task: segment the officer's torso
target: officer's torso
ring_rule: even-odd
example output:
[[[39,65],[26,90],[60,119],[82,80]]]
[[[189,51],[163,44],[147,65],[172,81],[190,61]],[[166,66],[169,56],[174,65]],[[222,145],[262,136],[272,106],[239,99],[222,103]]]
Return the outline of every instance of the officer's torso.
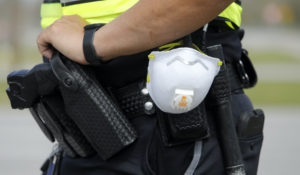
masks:
[[[117,17],[138,2],[138,0],[45,0],[41,7],[41,25],[43,29],[50,25],[58,19],[65,15],[78,15],[85,19],[89,24],[98,23],[108,23]],[[97,70],[99,79],[101,80],[104,85],[108,86],[117,87],[146,78],[148,61],[147,54],[151,51],[147,51],[139,54],[117,58],[105,65],[98,68]],[[241,24],[241,17],[242,9],[240,4],[240,0],[237,0],[233,3],[218,16],[215,20],[222,21],[231,30],[237,30]]]

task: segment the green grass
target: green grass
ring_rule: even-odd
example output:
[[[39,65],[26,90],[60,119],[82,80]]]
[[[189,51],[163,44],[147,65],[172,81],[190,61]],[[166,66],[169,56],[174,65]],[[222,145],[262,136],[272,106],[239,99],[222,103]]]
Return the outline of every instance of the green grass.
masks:
[[[270,50],[266,50],[264,51],[253,51],[249,52],[249,55],[254,64],[263,63],[296,63],[300,64],[300,58],[298,58],[294,55],[283,51]]]
[[[8,104],[9,102],[8,98],[5,91],[8,86],[6,82],[0,82],[0,105],[3,104]]]
[[[260,82],[257,86],[251,89],[245,90],[245,91],[249,96],[252,100],[254,104],[263,105],[300,105],[300,91],[299,93],[300,87],[300,82],[283,83],[273,82]]]
[[[0,67],[3,66],[10,66],[10,64],[33,64],[41,63],[42,61],[42,57],[36,48],[23,48],[25,49],[21,49],[20,54],[18,54],[18,58],[15,60],[12,60],[13,56],[14,57],[13,53],[8,50],[0,50]],[[15,61],[15,63],[13,62]]]
[[[251,89],[245,90],[245,91],[250,97],[255,104],[262,105],[300,105],[300,82],[259,82],[257,86]],[[251,51],[249,55],[255,65],[257,64],[274,63],[279,64],[283,63],[296,64],[300,66],[300,59],[294,55],[285,51],[266,50],[264,51]]]

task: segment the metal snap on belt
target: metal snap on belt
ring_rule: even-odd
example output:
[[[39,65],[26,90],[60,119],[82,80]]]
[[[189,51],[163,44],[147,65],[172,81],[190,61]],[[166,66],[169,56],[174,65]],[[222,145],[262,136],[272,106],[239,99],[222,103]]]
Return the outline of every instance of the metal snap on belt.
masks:
[[[154,102],[148,101],[144,104],[145,112],[148,116],[149,115],[154,114],[155,110],[153,103]]]
[[[153,103],[149,101],[144,104],[145,110],[150,111],[153,109]]]
[[[151,100],[149,94],[149,92],[147,88],[143,88],[141,91],[142,95],[147,96],[149,97],[146,97],[150,99],[148,100],[144,103],[144,108],[145,114],[149,115],[154,114],[155,110],[154,105],[152,101],[148,101]]]
[[[141,91],[142,94],[144,95],[148,95],[149,93],[148,89],[147,88],[143,88]]]

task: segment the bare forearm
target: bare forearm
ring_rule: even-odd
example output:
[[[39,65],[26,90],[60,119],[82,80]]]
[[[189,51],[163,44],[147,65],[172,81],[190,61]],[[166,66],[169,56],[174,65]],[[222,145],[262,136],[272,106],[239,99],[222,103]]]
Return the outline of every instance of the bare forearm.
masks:
[[[97,54],[107,60],[124,55],[128,55],[141,52],[161,45],[184,36],[196,30],[213,19],[234,0],[140,0],[137,4],[114,20],[106,25],[96,32],[94,40],[94,44]],[[37,42],[38,48],[44,57],[51,58],[53,54],[52,46],[67,57],[81,64],[88,64],[84,56],[82,47],[84,32],[83,28],[86,24],[85,20],[76,15],[64,16],[42,31],[39,36]]]
[[[198,29],[214,18],[234,0],[188,0],[184,1],[180,0],[141,0],[133,7],[110,23],[105,26],[96,32],[94,43],[97,53],[105,59],[107,60],[119,56],[132,54],[147,50],[158,46],[184,36]]]

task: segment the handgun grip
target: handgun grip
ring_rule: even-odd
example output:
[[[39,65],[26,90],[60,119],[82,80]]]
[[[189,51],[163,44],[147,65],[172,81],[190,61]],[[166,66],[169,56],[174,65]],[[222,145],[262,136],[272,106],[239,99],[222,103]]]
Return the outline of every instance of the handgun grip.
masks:
[[[38,100],[40,96],[46,95],[50,93],[54,90],[57,85],[57,81],[51,69],[50,64],[46,63],[42,63],[44,64],[39,64],[34,67],[30,70],[22,70],[11,72],[7,77],[7,82],[9,86],[6,91],[11,103],[11,107],[14,109],[19,108],[17,109],[22,109],[32,107]]]

